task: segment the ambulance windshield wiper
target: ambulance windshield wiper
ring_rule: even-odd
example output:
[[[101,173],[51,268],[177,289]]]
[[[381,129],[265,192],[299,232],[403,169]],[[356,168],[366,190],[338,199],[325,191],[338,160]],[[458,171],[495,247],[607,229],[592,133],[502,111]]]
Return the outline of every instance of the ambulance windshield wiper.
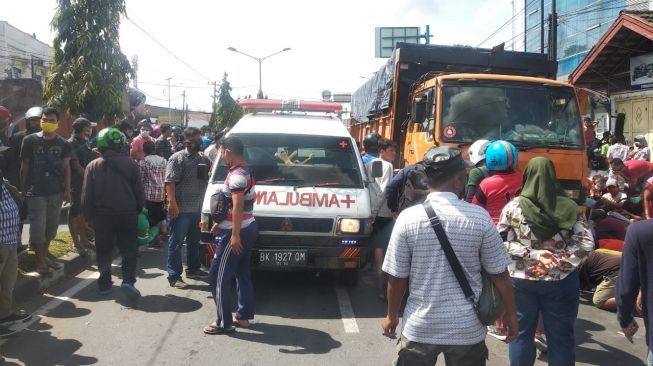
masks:
[[[321,182],[323,183],[306,184],[300,185],[296,185],[294,189],[298,188],[313,187],[313,188],[318,187],[328,187],[349,188],[354,188],[358,187],[357,185],[349,184],[344,184],[340,182]]]
[[[256,184],[269,185],[267,184],[272,185],[276,183],[300,182],[304,182],[304,180],[303,179],[295,178],[272,178],[270,179],[260,180],[256,181]]]

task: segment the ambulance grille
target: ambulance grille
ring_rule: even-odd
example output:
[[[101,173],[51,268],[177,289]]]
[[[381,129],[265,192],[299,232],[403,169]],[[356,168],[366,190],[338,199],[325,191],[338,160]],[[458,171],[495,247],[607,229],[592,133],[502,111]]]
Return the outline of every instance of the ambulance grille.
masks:
[[[333,219],[327,218],[297,218],[275,217],[263,217],[257,216],[256,220],[259,226],[259,231],[288,232],[300,232],[323,233],[330,233],[333,229]]]

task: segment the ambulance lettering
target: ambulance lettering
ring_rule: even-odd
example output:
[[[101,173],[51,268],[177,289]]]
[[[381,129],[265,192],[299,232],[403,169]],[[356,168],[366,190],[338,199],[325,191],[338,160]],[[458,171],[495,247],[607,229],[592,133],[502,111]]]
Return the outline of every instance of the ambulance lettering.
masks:
[[[277,192],[257,191],[255,203],[257,205],[264,205],[269,206],[273,205],[278,206],[292,206],[315,207],[341,207],[352,208],[350,207],[357,202],[349,195],[345,195],[343,199],[334,194],[325,193],[321,194],[316,193],[282,192]]]

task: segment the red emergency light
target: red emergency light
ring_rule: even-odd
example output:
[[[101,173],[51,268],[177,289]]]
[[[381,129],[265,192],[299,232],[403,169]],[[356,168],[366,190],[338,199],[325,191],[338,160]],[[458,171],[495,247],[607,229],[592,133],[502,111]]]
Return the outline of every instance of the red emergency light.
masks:
[[[291,111],[314,112],[338,112],[342,110],[342,105],[338,103],[295,100],[256,99],[244,99],[239,101],[239,104],[243,109],[277,111]]]

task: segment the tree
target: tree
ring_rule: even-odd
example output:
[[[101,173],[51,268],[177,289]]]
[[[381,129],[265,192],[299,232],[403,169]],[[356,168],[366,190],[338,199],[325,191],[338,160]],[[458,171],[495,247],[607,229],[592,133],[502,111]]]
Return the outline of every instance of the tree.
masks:
[[[230,93],[232,89],[228,80],[227,81],[228,74],[225,72],[220,84],[217,104],[216,109],[216,126],[218,129],[222,129],[226,127],[231,127],[243,116],[243,110],[233,98]]]
[[[45,82],[44,95],[48,104],[74,117],[82,112],[88,113],[95,119],[99,120],[104,117],[111,119],[123,116],[124,112],[123,107],[129,77],[133,71],[126,56],[121,52],[119,42],[119,27],[121,19],[126,13],[125,0],[58,0],[58,6],[51,24],[56,33],[53,43],[54,57],[51,74]]]

